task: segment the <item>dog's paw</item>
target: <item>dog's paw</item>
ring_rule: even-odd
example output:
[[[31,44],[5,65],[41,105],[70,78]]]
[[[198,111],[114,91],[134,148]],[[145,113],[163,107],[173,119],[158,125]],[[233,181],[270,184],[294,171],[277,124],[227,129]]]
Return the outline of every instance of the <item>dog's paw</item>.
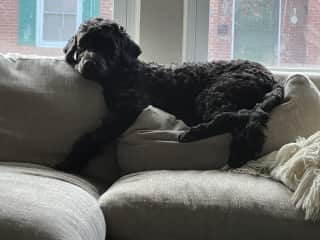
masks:
[[[252,112],[252,113],[249,120],[248,124],[250,125],[250,123],[252,124],[254,123],[260,125],[265,126],[267,122],[269,119],[269,114],[266,112],[260,109],[255,110],[257,111]]]
[[[178,136],[178,140],[180,143],[184,143],[191,142],[197,140],[198,140],[198,136],[197,136],[196,132],[191,129],[189,129],[185,131]]]

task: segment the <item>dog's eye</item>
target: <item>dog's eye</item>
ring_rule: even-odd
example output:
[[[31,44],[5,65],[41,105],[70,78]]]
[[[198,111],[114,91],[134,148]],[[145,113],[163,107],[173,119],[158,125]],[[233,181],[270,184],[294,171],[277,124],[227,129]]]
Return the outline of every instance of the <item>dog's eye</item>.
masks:
[[[73,57],[74,61],[77,62],[79,61],[79,52],[77,51],[75,51]]]

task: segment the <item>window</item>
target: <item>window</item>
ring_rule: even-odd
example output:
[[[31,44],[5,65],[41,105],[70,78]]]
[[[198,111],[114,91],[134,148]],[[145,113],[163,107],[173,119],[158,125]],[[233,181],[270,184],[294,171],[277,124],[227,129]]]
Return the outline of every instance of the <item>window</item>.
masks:
[[[82,19],[82,9],[80,0],[71,0],[67,1],[59,0],[38,0],[39,7],[38,8],[37,30],[38,36],[37,46],[48,47],[63,47],[68,39],[70,38],[70,34],[76,31],[77,26],[81,23]],[[98,15],[94,13],[90,15]]]
[[[193,60],[200,61],[221,59],[226,60],[241,58],[257,61],[274,68],[291,68],[295,69],[300,68],[315,69],[320,67],[320,25],[319,16],[320,6],[318,0],[209,0],[207,1],[195,0],[197,12],[199,8],[205,9],[194,17],[191,24],[196,24],[197,34],[194,38],[193,44],[196,48]],[[197,43],[198,39],[202,36],[209,36],[207,42]],[[206,3],[208,8],[203,7]]]
[[[278,62],[278,41],[279,19],[279,0],[268,0],[270,1],[260,0],[251,1],[245,0],[234,1],[235,7],[232,21],[234,25],[233,36],[233,48],[231,54],[234,58],[246,58],[269,65],[276,65]],[[231,1],[222,1],[232,6]]]
[[[0,53],[13,52],[18,52],[24,54],[32,54],[52,56],[57,56],[63,54],[61,49],[65,44],[68,39],[72,36],[81,22],[90,18],[98,16],[111,19],[113,18],[113,13],[118,4],[113,5],[113,0],[0,0]],[[117,9],[117,18],[127,14],[127,9]],[[122,2],[126,3],[128,0],[116,0],[117,3]]]

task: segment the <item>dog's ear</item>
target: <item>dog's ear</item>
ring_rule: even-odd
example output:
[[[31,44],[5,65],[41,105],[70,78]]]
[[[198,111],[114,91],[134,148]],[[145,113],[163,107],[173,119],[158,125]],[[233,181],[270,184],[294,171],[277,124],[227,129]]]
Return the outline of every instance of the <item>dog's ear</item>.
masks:
[[[139,46],[132,40],[128,37],[126,40],[125,45],[125,50],[127,54],[128,55],[133,58],[137,58],[141,53],[142,52]]]
[[[113,26],[114,30],[118,32],[123,36],[124,40],[124,50],[126,54],[132,58],[137,58],[142,52],[140,48],[130,37],[127,32],[126,32],[124,27],[115,23],[111,26]]]
[[[74,35],[73,37],[69,39],[66,45],[63,49],[64,54],[65,52],[65,57],[66,61],[70,64],[74,64],[75,63],[74,58],[74,54],[76,50],[77,46],[76,45],[76,38]]]

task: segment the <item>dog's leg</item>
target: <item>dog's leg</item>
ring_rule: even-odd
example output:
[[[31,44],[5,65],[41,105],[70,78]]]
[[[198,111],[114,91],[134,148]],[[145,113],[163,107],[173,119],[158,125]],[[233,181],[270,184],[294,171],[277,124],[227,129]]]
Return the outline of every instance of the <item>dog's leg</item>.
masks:
[[[246,110],[241,110],[237,112],[223,112],[219,114],[212,120],[208,122],[199,124],[191,127],[183,133],[178,137],[179,142],[189,142],[202,139],[221,134],[228,132],[232,132],[235,126],[244,126],[248,120],[250,115],[250,112]]]
[[[260,109],[266,112],[271,112],[273,109],[274,108],[282,103],[284,98],[284,89],[282,85],[278,84],[276,84],[273,88],[273,90],[265,94],[264,98],[263,98],[262,102],[256,104],[254,108],[252,109]]]
[[[277,105],[281,104],[284,98],[284,91],[283,86],[279,85],[275,85],[272,91],[271,91],[265,95],[261,103],[257,103],[253,109],[250,115],[248,122],[245,127],[238,132],[233,134],[233,139],[232,143],[230,147],[230,154],[228,163],[230,167],[239,167],[248,161],[256,159],[261,152],[265,141],[264,129],[266,128],[267,122],[269,118],[269,114]]]
[[[178,137],[180,142],[188,142],[198,140],[212,136],[228,132],[232,132],[232,141],[230,147],[230,153],[228,162],[229,166],[233,168],[242,166],[242,165],[250,160],[254,160],[262,150],[263,145],[265,141],[264,129],[269,118],[269,112],[283,101],[284,95],[283,87],[280,85],[275,85],[272,91],[266,94],[261,102],[256,104],[251,110],[241,110],[237,112],[233,112],[223,113],[216,118],[209,122],[197,125],[191,128]]]
[[[266,125],[269,118],[269,112],[278,105],[282,103],[284,97],[284,93],[282,85],[275,85],[272,91],[266,94],[261,103],[257,103],[251,111],[251,113],[247,123],[244,127],[239,130],[235,129],[232,134],[233,135],[232,140],[230,147],[230,153],[228,163],[230,167],[235,168],[241,166],[250,160],[255,160],[261,152],[265,141],[264,128],[266,128]]]
[[[269,117],[267,113],[261,110],[256,111],[251,113],[250,117],[247,123],[244,127],[239,128],[235,128],[232,132],[232,141],[230,147],[230,152],[228,161],[228,165],[233,168],[239,167],[241,166],[250,160],[254,160],[261,151],[265,140],[264,130],[266,122],[267,122]]]
[[[228,132],[232,132],[235,128],[244,127],[247,125],[248,132],[251,128],[253,123],[257,124],[258,122],[261,127],[265,127],[269,117],[267,112],[271,112],[271,110],[282,102],[284,94],[283,87],[280,85],[275,85],[272,91],[266,94],[262,102],[255,105],[253,109],[249,110],[240,110],[237,112],[223,112],[219,114],[212,120],[206,123],[202,123],[192,127],[180,135],[178,139],[181,142],[188,142],[198,140]]]
[[[192,127],[181,135],[179,137],[179,142],[188,142],[202,139],[228,132],[232,133],[232,141],[230,147],[230,153],[228,161],[229,166],[233,168],[239,167],[250,160],[255,159],[257,155],[261,152],[265,137],[263,130],[268,119],[268,114],[260,109],[254,111],[248,110],[241,110],[237,112],[223,113],[219,115],[213,120],[207,123],[203,123]]]
[[[80,137],[74,144],[70,153],[63,162],[56,166],[56,169],[72,173],[79,173],[82,168],[87,164],[89,160],[99,154],[103,151],[105,145],[110,143],[122,134],[132,123],[135,120],[136,116],[128,117],[129,116],[123,117],[119,115],[108,113],[104,119],[101,127],[97,128],[95,131],[89,132]]]
[[[233,168],[237,168],[240,167],[248,161],[254,158],[254,156],[253,152],[250,148],[250,144],[248,144],[248,138],[241,129],[235,129],[232,133],[232,138],[231,143],[229,147],[230,151],[228,159],[228,163],[229,167]]]

